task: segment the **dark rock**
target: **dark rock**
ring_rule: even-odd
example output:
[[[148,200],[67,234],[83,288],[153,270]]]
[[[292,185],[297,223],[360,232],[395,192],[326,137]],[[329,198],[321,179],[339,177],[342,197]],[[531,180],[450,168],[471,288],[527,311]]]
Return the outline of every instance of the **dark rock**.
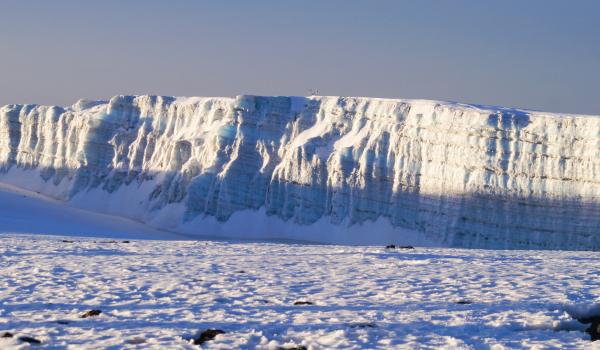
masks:
[[[294,302],[294,305],[313,305],[313,303],[309,301],[298,301]]]
[[[1,338],[12,338],[14,335],[12,333],[8,332],[5,332],[1,334],[0,337]]]
[[[247,273],[243,270],[240,270],[235,272],[238,273],[242,274]]]
[[[41,341],[36,339],[32,337],[26,336],[22,336],[18,338],[19,341],[24,342],[31,344],[39,344],[43,343]]]
[[[592,341],[600,340],[600,316],[589,316],[591,317],[579,318],[578,321],[585,324],[590,324],[590,326],[585,330],[590,336]]]
[[[86,318],[100,315],[103,312],[100,310],[93,309],[95,310],[90,310],[81,315],[80,318]]]
[[[307,350],[307,347],[305,346],[295,346],[291,347],[278,347],[277,350]]]
[[[207,341],[213,340],[217,335],[226,333],[225,332],[225,331],[217,329],[206,329],[198,334],[198,335],[192,338],[194,346],[195,345],[200,345]]]
[[[354,323],[349,325],[350,328],[376,328],[376,324],[372,323]]]
[[[140,337],[135,337],[137,338],[130,339],[125,342],[128,344],[133,344],[131,345],[142,344],[146,342],[146,340],[145,339]]]
[[[63,243],[74,243],[74,241],[70,240],[62,240]]]
[[[62,325],[66,325],[70,323],[69,321],[63,320],[58,320],[55,322]]]
[[[593,341],[600,340],[600,322],[596,321],[597,322],[593,322],[586,330],[586,331],[590,336],[591,339],[589,340]]]
[[[131,242],[129,240],[125,240],[121,242],[124,243],[126,244]]]
[[[386,249],[403,249],[407,250],[414,249],[414,247],[409,245],[401,246],[397,246],[393,244],[391,244],[386,246]]]
[[[472,302],[467,300],[460,300],[456,302],[457,304],[462,305],[467,305],[472,304]]]

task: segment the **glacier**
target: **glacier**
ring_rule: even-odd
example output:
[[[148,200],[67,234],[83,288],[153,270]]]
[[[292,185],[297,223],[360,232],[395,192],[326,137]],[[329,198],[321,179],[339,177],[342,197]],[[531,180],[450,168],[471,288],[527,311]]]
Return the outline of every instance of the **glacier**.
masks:
[[[243,95],[231,98],[204,97],[116,96],[107,101],[81,100],[69,107],[30,105],[8,105],[0,108],[0,181],[40,193],[78,207],[135,219],[158,228],[206,237],[295,240],[328,243],[367,244],[398,243],[461,247],[513,249],[600,249],[600,116],[570,115],[439,101],[319,96],[301,97]]]

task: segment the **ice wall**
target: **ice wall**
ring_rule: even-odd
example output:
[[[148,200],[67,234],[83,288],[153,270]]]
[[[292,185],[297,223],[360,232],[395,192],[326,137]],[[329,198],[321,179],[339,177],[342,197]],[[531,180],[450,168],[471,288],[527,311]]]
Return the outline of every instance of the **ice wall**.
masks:
[[[117,96],[108,101],[81,101],[68,108],[28,105],[11,105],[0,108],[0,179],[93,209],[128,216],[161,227],[209,236],[224,227],[228,229],[219,234],[243,237],[252,229],[252,237],[291,238],[343,243],[348,242],[388,243],[414,233],[435,244],[466,247],[600,249],[600,116],[563,115],[434,101],[330,97],[293,97],[179,98],[148,96]]]

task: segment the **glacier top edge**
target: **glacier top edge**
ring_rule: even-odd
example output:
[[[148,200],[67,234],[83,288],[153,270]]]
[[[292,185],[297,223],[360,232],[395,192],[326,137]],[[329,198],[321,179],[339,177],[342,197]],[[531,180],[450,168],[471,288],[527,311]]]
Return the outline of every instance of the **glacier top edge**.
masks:
[[[546,117],[555,118],[559,117],[582,118],[600,118],[600,115],[554,112],[550,112],[512,107],[507,107],[492,105],[476,104],[442,100],[424,99],[385,98],[371,97],[337,96],[306,96],[260,95],[244,94],[233,97],[170,96],[164,95],[116,95],[107,100],[103,99],[96,100],[90,99],[81,99],[72,105],[68,106],[33,104],[11,104],[0,106],[0,109],[20,107],[41,107],[56,108],[69,111],[79,111],[88,110],[97,107],[110,104],[116,101],[132,101],[136,99],[160,99],[168,104],[187,105],[196,104],[209,100],[233,103],[241,101],[245,99],[260,98],[290,98],[293,100],[309,100],[328,101],[332,100],[347,101],[375,101],[385,103],[408,104],[412,106],[429,107],[431,108],[440,106],[459,109],[472,110],[481,112],[502,113],[525,114],[538,117]]]

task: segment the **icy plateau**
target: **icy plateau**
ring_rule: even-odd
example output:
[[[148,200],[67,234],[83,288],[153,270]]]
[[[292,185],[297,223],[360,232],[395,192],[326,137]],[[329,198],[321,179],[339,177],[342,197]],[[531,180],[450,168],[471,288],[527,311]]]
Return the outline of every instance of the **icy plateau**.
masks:
[[[295,240],[328,243],[370,244],[392,243],[487,248],[600,249],[600,116],[566,115],[436,101],[332,97],[276,97],[240,96],[233,98],[180,98],[149,96],[118,96],[106,101],[80,101],[71,107],[11,105],[0,108],[0,181],[66,201],[70,205],[136,219],[155,227],[204,237]]]

